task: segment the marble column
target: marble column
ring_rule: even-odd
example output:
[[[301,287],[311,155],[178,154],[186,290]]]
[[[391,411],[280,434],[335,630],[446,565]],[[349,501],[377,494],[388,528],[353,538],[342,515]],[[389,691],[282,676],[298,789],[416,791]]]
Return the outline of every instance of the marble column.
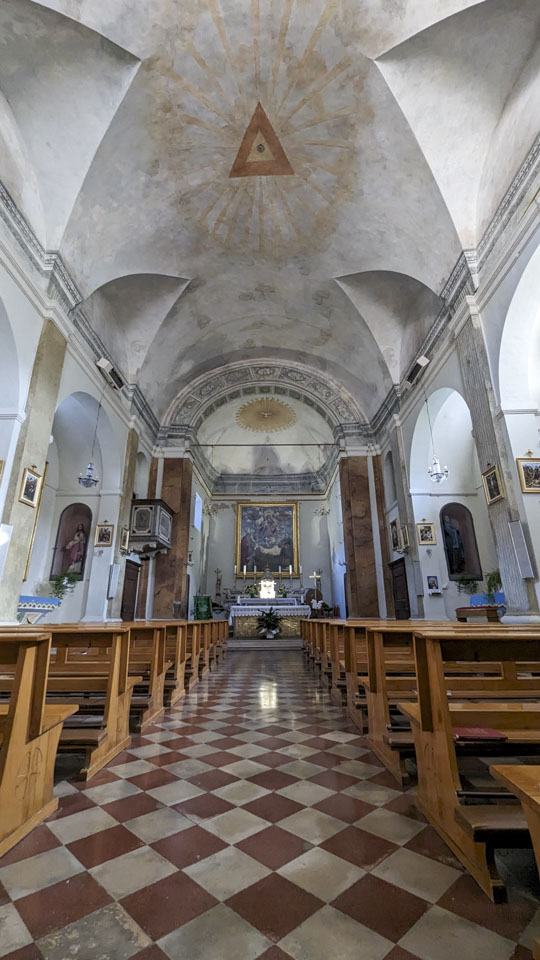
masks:
[[[345,553],[347,568],[347,604],[349,617],[379,617],[379,609],[376,562],[373,539],[372,511],[371,506],[368,461],[367,456],[351,456],[342,458],[339,464]]]
[[[172,547],[168,553],[156,557],[153,614],[153,618],[172,618],[175,612],[180,619],[186,617],[188,612],[188,588],[187,569],[191,508],[192,484],[192,463],[188,457],[174,459],[164,458],[160,497],[175,511],[172,533]]]
[[[51,319],[45,319],[36,353],[25,411],[25,419],[20,428],[2,515],[2,523],[13,526],[13,530],[0,584],[0,622],[8,623],[16,621],[17,608],[35,521],[35,508],[20,502],[19,497],[24,469],[33,467],[43,476],[67,344],[65,339]]]
[[[131,506],[135,480],[135,474],[139,444],[139,436],[136,430],[132,428],[128,434],[125,453],[122,486],[122,491],[118,516],[118,528],[114,561],[120,565],[120,571],[116,596],[109,601],[109,619],[120,619],[125,574],[126,558],[120,553],[121,537],[121,531],[124,526],[129,528],[131,511]]]
[[[495,401],[486,349],[483,337],[480,317],[477,312],[474,297],[468,299],[470,314],[456,336],[458,354],[465,390],[465,398],[469,407],[478,457],[481,471],[485,470],[491,465],[498,465],[505,490],[505,498],[488,506],[488,513],[497,553],[501,577],[506,600],[508,618],[529,618],[538,616],[538,609],[533,586],[521,577],[509,527],[509,521],[520,519],[517,496],[514,490],[512,474],[500,423],[495,416]]]

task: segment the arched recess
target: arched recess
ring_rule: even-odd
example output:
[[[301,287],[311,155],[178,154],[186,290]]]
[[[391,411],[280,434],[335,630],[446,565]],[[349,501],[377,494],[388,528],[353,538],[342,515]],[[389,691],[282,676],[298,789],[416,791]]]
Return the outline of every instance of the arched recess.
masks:
[[[479,463],[475,445],[469,408],[460,393],[452,387],[440,387],[429,394],[418,413],[411,446],[409,475],[411,499],[416,524],[432,524],[433,536],[427,541],[417,542],[424,592],[425,617],[455,619],[455,608],[469,603],[469,597],[457,590],[457,582],[461,576],[472,579],[482,571],[486,573],[497,568],[498,564],[491,530]],[[481,569],[462,570],[451,573],[447,563],[445,546],[444,507],[451,504],[450,520],[455,519],[464,527],[469,514]],[[435,454],[440,458],[441,464],[450,468],[447,480],[438,484],[431,480],[427,470]],[[437,576],[442,593],[430,596],[427,592],[427,579],[431,576]],[[474,547],[468,549],[466,566],[474,560]]]
[[[483,578],[472,513],[464,504],[449,502],[442,507],[439,514],[439,518],[449,579],[458,581],[461,577],[479,581]]]
[[[516,288],[506,316],[501,341],[499,371],[501,406],[504,412],[511,457],[515,462],[514,474],[515,488],[518,496],[521,488],[523,513],[527,523],[529,547],[534,556],[534,567],[540,569],[540,492],[529,488],[521,468],[528,466],[534,469],[540,464],[540,245],[529,261]],[[537,579],[535,588],[540,599],[540,583]],[[528,460],[529,464],[519,464],[521,460]]]
[[[87,594],[91,568],[93,529],[92,519],[98,518],[102,494],[120,489],[121,467],[118,445],[107,411],[101,406],[98,399],[83,391],[76,391],[65,398],[57,408],[52,427],[52,436],[47,457],[47,471],[27,582],[27,593],[42,592],[50,577],[63,570],[64,550],[74,538],[78,524],[83,523],[86,540],[85,564],[81,566],[81,582],[62,601],[60,617],[65,621],[78,621],[82,616]],[[78,475],[84,472],[93,452],[95,475],[100,479],[96,487],[88,489],[79,484]],[[75,506],[80,515],[72,529],[61,524],[61,517],[70,518]],[[77,551],[68,547],[74,557]]]
[[[83,579],[86,559],[92,523],[92,512],[89,506],[83,503],[77,502],[69,505],[61,512],[53,554],[50,579],[55,576],[70,573],[77,575],[79,579]]]

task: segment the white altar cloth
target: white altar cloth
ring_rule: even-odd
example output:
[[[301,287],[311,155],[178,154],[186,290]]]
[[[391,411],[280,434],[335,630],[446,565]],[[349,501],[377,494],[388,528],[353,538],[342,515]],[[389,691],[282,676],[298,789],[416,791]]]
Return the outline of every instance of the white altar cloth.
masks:
[[[235,617],[242,616],[257,616],[266,611],[272,606],[280,616],[291,616],[308,618],[310,615],[310,608],[308,605],[296,604],[280,604],[278,608],[268,601],[261,604],[239,604],[231,606],[230,611],[230,623]]]

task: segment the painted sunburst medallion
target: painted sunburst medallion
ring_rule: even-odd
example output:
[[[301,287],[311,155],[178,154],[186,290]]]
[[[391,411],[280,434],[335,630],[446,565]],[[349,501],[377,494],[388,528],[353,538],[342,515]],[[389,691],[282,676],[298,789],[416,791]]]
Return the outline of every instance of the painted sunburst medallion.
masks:
[[[275,398],[268,398],[264,397],[249,401],[241,406],[236,414],[236,423],[245,430],[268,433],[284,430],[293,425],[297,419],[294,410],[287,404]]]

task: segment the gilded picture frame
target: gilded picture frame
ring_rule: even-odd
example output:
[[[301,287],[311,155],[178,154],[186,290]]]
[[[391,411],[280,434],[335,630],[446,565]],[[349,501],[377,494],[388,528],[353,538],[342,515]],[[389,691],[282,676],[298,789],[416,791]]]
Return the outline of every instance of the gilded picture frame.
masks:
[[[482,473],[482,477],[485,495],[488,506],[505,498],[504,488],[497,464],[490,467]]]
[[[94,542],[94,546],[105,548],[106,547],[111,547],[113,543],[114,525],[102,523],[96,525]]]
[[[24,469],[19,496],[19,501],[35,509],[39,503],[42,484],[43,480],[43,476],[32,467]]]
[[[436,531],[434,523],[424,521],[416,524],[418,545],[425,546],[431,546],[436,545]]]
[[[236,565],[239,576],[243,575],[245,566],[247,577],[254,577],[254,567],[257,567],[257,575],[262,575],[267,567],[273,575],[279,575],[280,566],[282,576],[299,576],[299,547],[298,502],[254,502],[237,504],[236,527]]]
[[[529,494],[533,493],[540,494],[540,458],[535,458],[530,457],[526,458],[517,458],[516,461],[521,488],[521,492]]]

